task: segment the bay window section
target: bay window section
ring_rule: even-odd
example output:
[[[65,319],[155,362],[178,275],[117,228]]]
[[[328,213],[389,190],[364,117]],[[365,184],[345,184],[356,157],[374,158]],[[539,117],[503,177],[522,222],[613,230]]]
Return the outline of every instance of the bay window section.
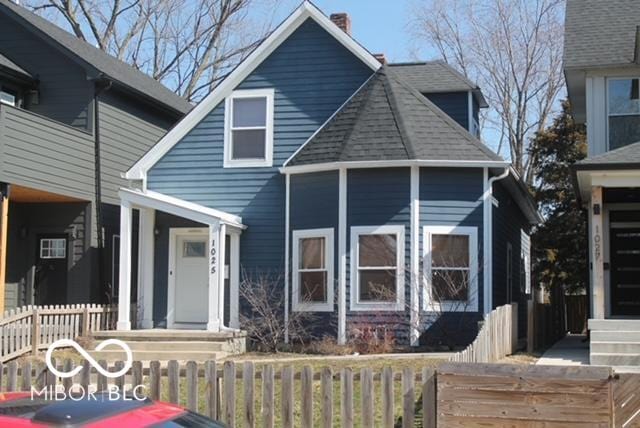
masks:
[[[612,150],[640,141],[640,79],[636,78],[613,78],[608,80],[608,149]]]
[[[293,232],[293,258],[292,262],[293,272],[292,278],[293,282],[293,302],[292,306],[294,311],[312,311],[321,312],[333,310],[333,277],[333,229],[313,229],[309,230],[298,230]]]
[[[352,269],[351,282],[351,310],[358,311],[378,310],[383,311],[395,311],[403,309],[404,299],[404,226],[380,226],[374,227],[359,226],[351,228],[351,245],[352,249],[351,262]]]
[[[477,241],[477,228],[473,227],[438,226],[426,226],[424,230],[424,260],[426,284],[424,301],[425,305],[424,309],[428,311],[438,310],[453,311],[477,311],[477,254],[478,250]]]

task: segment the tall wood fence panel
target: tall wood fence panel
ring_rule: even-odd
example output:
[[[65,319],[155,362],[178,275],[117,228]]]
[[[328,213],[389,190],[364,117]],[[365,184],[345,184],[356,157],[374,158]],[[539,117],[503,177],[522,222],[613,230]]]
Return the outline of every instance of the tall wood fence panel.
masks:
[[[475,340],[465,349],[451,356],[449,360],[455,362],[465,362],[469,363],[478,362],[496,362],[513,353],[516,349],[518,337],[518,306],[516,302],[498,307],[486,315],[481,328]]]
[[[93,331],[115,329],[117,318],[117,305],[80,304],[70,305],[32,306],[26,306],[6,311],[0,321],[0,362],[5,362],[33,351],[44,349],[53,342],[60,339],[74,339],[80,336],[85,336]]]
[[[471,364],[445,363],[438,368],[437,383],[437,422],[439,427],[465,427],[474,426],[491,427],[542,426],[551,428],[594,427],[610,427],[612,419],[612,406],[610,393],[612,386],[611,367],[572,367],[523,365]]]

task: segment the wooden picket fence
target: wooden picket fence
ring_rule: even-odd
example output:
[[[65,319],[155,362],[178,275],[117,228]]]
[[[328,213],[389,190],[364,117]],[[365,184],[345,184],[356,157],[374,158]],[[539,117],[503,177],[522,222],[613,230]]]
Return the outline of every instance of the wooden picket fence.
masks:
[[[435,370],[427,367],[417,374],[411,367],[398,372],[388,366],[375,374],[372,368],[363,368],[358,373],[347,367],[335,373],[329,366],[316,371],[308,365],[297,370],[290,366],[284,366],[279,369],[270,364],[258,366],[252,362],[236,364],[230,361],[220,364],[210,360],[200,365],[192,360],[183,365],[173,360],[163,367],[157,360],[146,365],[136,360],[127,374],[112,380],[100,374],[86,361],[81,363],[85,368],[75,378],[57,379],[41,362],[35,366],[28,360],[20,362],[14,360],[5,365],[0,364],[0,391],[29,391],[33,385],[37,390],[62,384],[67,392],[75,385],[76,389],[86,391],[92,386],[97,391],[107,390],[111,384],[125,391],[133,385],[145,385],[146,397],[183,405],[190,409],[222,421],[230,427],[311,427],[315,426],[368,427],[378,426],[435,427],[436,422],[435,399]],[[56,363],[57,369],[67,372],[77,366],[71,359]],[[97,363],[111,371],[120,370],[123,366],[121,361],[109,366],[102,360]]]
[[[475,340],[465,349],[451,356],[448,360],[454,362],[477,363],[488,363],[497,362],[514,352],[516,348],[518,339],[518,306],[516,302],[498,307],[486,315],[481,328]]]
[[[80,336],[85,336],[94,331],[115,329],[117,318],[117,305],[80,304],[70,305],[32,306],[26,306],[6,311],[0,321],[0,362],[5,362],[25,354],[45,348],[54,341],[61,339],[74,339]]]

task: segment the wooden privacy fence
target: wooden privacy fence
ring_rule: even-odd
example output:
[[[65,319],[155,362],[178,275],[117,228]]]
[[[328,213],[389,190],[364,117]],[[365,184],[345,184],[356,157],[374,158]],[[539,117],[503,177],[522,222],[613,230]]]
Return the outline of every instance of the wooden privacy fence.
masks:
[[[465,349],[451,356],[449,360],[455,362],[476,362],[481,363],[496,362],[513,353],[516,348],[518,339],[518,306],[516,302],[498,307],[486,315],[481,328],[475,340]]]
[[[46,347],[53,342],[60,339],[74,339],[79,336],[85,336],[93,331],[115,329],[117,317],[117,305],[76,304],[74,305],[28,306],[6,311],[0,321],[0,362],[4,362],[33,351],[37,351]]]
[[[41,363],[34,367],[30,361],[19,363],[14,360],[0,368],[0,390],[10,391],[29,390],[33,384],[38,390],[61,383],[68,391],[74,384],[79,391],[81,386],[86,392],[91,384],[98,390],[106,390],[110,383],[126,390],[137,385],[145,385],[146,396],[183,405],[190,409],[223,421],[230,427],[333,427],[435,427],[435,374],[433,368],[426,368],[417,373],[411,367],[395,372],[390,366],[375,373],[370,367],[355,371],[349,368],[333,371],[329,366],[315,371],[309,365],[295,370],[293,366],[256,365],[252,362],[237,364],[230,362],[219,364],[211,360],[199,365],[192,361],[182,365],[176,361],[171,361],[163,368],[157,360],[145,365],[136,360],[127,374],[119,378],[109,379],[96,372],[87,361],[81,363],[85,368],[74,378],[58,380]],[[71,371],[75,365],[71,359],[57,365],[60,371]],[[121,361],[110,367],[103,361],[99,361],[100,365],[116,372],[123,366]]]

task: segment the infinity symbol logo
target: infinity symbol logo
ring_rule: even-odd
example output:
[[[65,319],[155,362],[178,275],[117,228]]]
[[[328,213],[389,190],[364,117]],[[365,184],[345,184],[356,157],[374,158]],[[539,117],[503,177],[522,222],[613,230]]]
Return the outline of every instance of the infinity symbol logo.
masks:
[[[57,370],[52,361],[52,354],[55,349],[63,347],[72,347],[79,353],[101,374],[109,378],[116,378],[124,375],[131,368],[133,359],[132,351],[126,343],[118,339],[107,339],[96,346],[95,350],[99,351],[110,345],[114,344],[120,347],[126,354],[127,358],[123,368],[117,372],[110,372],[103,368],[98,362],[93,359],[89,353],[73,340],[67,339],[61,339],[52,343],[46,351],[46,363],[49,370],[58,377],[65,378],[69,378],[74,376],[80,372],[84,367],[80,365],[69,372],[61,372]]]

